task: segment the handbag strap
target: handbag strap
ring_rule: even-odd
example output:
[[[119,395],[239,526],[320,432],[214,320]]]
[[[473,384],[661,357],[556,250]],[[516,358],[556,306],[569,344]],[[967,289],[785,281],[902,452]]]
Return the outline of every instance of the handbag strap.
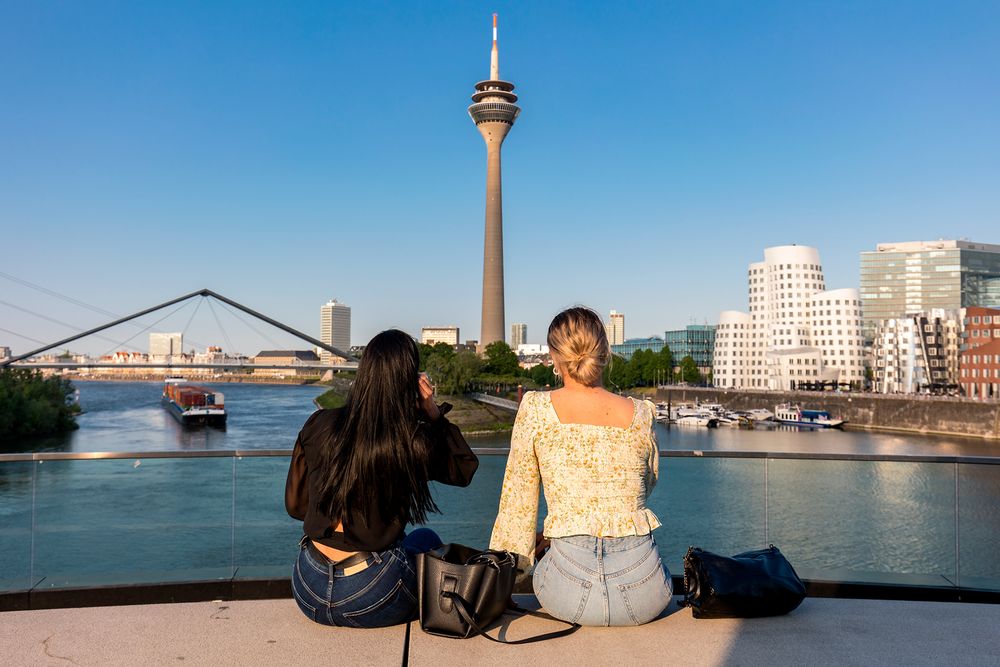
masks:
[[[570,626],[564,629],[517,640],[506,640],[489,636],[475,619],[467,601],[458,594],[453,592],[442,591],[442,596],[453,600],[456,609],[461,617],[474,631],[474,635],[480,635],[494,642],[510,645],[516,645],[534,643],[540,641],[562,637],[571,634],[580,628],[580,624],[570,623],[539,612],[533,612],[515,607],[514,610],[520,613],[558,621],[562,623],[566,623]]]

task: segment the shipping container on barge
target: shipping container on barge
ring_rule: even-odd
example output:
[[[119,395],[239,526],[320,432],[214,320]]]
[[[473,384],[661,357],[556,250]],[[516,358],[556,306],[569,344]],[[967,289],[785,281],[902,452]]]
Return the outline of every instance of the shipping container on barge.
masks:
[[[227,415],[224,404],[224,395],[220,392],[195,385],[183,379],[169,378],[165,380],[161,401],[164,408],[182,424],[186,426],[203,425],[225,428]]]

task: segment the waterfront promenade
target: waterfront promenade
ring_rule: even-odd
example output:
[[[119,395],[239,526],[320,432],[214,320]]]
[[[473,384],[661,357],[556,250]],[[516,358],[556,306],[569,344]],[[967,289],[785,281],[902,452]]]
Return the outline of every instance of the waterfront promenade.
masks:
[[[918,665],[1000,665],[1000,605],[810,598],[788,616],[774,618],[697,620],[676,605],[677,597],[663,616],[651,624],[634,628],[584,628],[569,637],[522,646],[502,646],[480,638],[457,640],[429,636],[412,624],[407,664],[418,666],[448,663],[467,665],[600,665],[622,663],[633,665],[862,665],[885,664]],[[279,665],[320,663],[338,665],[401,665],[404,661],[406,626],[369,630],[322,627],[304,618],[291,599],[246,601],[227,601],[10,612],[0,614],[0,657],[5,665]],[[491,632],[512,640],[555,629],[555,623],[530,617],[505,616]],[[518,596],[518,604],[533,606],[531,596]]]

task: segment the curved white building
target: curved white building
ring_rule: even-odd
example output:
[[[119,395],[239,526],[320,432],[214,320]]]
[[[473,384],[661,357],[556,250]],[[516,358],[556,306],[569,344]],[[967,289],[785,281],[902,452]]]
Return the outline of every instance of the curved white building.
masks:
[[[864,367],[861,304],[859,290],[851,288],[846,288],[817,293],[810,298],[812,344],[821,350],[824,367],[836,372],[832,379],[842,383],[862,383],[864,376]]]
[[[806,246],[789,245],[764,249],[764,261],[750,264],[747,273],[749,313],[726,311],[720,314],[720,326],[716,339],[713,379],[717,386],[777,389],[789,389],[803,383],[824,382],[861,382],[863,378],[861,349],[860,306],[858,291],[853,289],[827,291],[818,249]],[[745,348],[737,347],[741,325],[748,328]],[[733,334],[721,338],[722,333]]]

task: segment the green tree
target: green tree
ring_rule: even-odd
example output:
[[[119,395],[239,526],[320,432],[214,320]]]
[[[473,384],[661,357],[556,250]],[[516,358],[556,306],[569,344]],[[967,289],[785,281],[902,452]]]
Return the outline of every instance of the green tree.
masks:
[[[551,367],[544,364],[538,364],[530,369],[530,376],[533,382],[541,387],[548,385],[554,387],[556,384],[556,377]]]
[[[483,370],[486,373],[501,376],[517,376],[520,368],[517,356],[509,346],[503,341],[496,341],[486,346],[485,351],[485,364]]]
[[[434,354],[434,347],[425,343],[421,343],[418,345],[419,353],[419,370],[422,372],[426,370],[426,367],[429,360]]]
[[[78,406],[70,403],[69,398],[75,390],[69,381],[57,376],[45,378],[36,370],[6,368],[0,371],[0,442],[26,437],[53,434],[77,428],[73,415],[79,410]]]
[[[605,369],[605,385],[615,390],[621,390],[629,387],[629,363],[621,356],[613,354],[609,364]]]
[[[634,365],[634,380],[636,385],[648,386],[654,384],[656,375],[658,358],[656,353],[648,349],[635,351],[629,364]]]
[[[453,375],[455,386],[455,393],[462,393],[466,391],[469,384],[479,373],[482,367],[482,362],[478,355],[472,350],[463,350],[454,357],[451,362],[453,366]]]
[[[681,380],[691,384],[699,384],[702,380],[702,376],[695,362],[692,357],[689,355],[683,358],[680,363]]]
[[[449,344],[442,342],[438,342],[433,347],[433,354],[441,357],[447,360],[453,359],[456,355],[454,348]]]
[[[658,378],[663,382],[670,383],[673,377],[674,364],[674,358],[669,346],[665,345],[656,355],[655,366]]]

